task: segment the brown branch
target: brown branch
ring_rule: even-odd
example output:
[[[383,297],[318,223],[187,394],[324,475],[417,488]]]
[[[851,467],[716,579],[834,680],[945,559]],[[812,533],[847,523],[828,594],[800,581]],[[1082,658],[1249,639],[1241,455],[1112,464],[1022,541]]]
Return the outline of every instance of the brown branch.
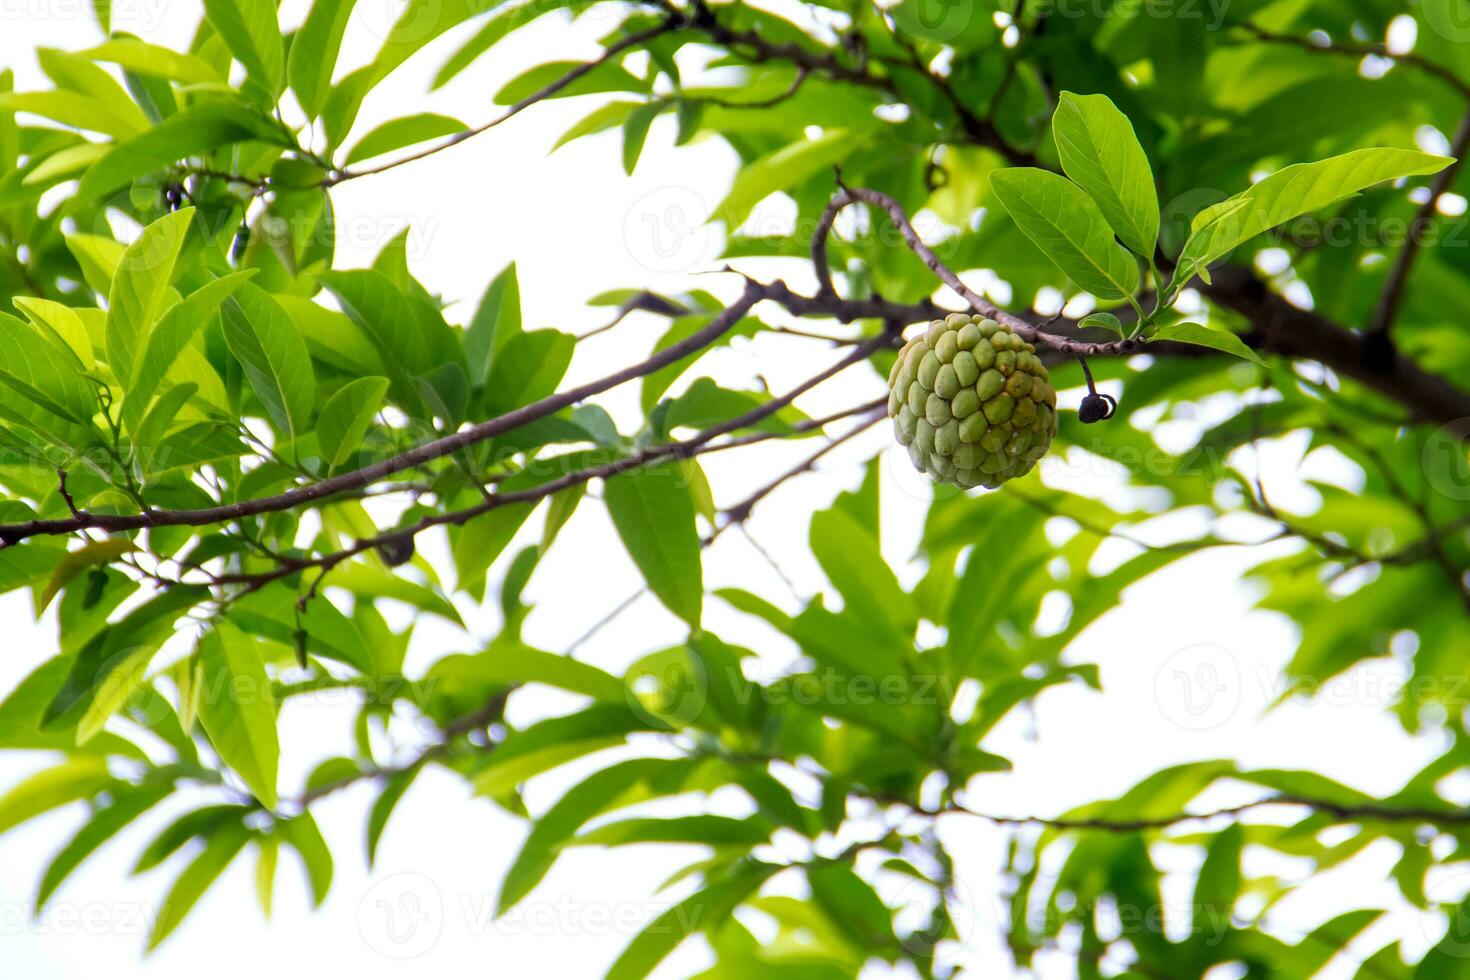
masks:
[[[716,44],[725,46],[731,53],[756,63],[785,62],[796,66],[802,74],[819,74],[835,82],[843,82],[874,90],[889,98],[903,101],[903,94],[890,78],[872,72],[865,64],[849,65],[843,62],[834,51],[814,51],[795,42],[773,42],[753,30],[737,30],[720,21],[710,6],[701,0],[693,0],[688,11],[687,27],[705,33]],[[910,56],[913,63],[902,66],[918,73],[937,89],[957,115],[965,142],[994,149],[1014,165],[1034,165],[1037,161],[1031,153],[1009,146],[989,120],[976,115],[954,91],[947,80],[927,70],[915,54]],[[659,5],[673,16],[686,15],[668,0],[659,0]]]
[[[1323,799],[1283,793],[1247,803],[1200,813],[1181,812],[1158,817],[1136,818],[1079,818],[995,815],[975,810],[958,803],[942,808],[927,809],[915,808],[917,812],[935,816],[947,813],[960,813],[1005,826],[1044,826],[1059,830],[1095,830],[1124,833],[1166,829],[1178,824],[1239,815],[1261,808],[1276,806],[1300,806],[1346,821],[1372,820],[1396,823],[1425,823],[1435,825],[1470,825],[1470,809],[1450,809],[1422,807],[1397,807],[1378,802],[1345,804]]]
[[[810,74],[810,69],[804,66],[799,66],[796,74],[787,89],[769,98],[745,102],[730,100],[714,96],[697,96],[694,100],[722,108],[736,110],[771,108],[796,96]]]
[[[387,460],[273,496],[204,508],[181,510],[156,510],[139,514],[110,515],[86,513],[66,519],[36,520],[0,526],[0,540],[9,546],[31,536],[65,534],[85,528],[120,531],[166,526],[204,526],[292,508],[368,486],[393,474],[422,465],[537,420],[618,385],[653,372],[707,346],[736,324],[764,294],[759,284],[748,283],[742,295],[701,330],[638,363],[597,380],[552,395],[512,411],[435,440],[423,443]]]
[[[35,520],[0,525],[0,541],[5,547],[35,536],[64,535],[88,528],[116,532],[167,526],[207,526],[285,510],[363,490],[394,474],[419,467],[549,415],[636,378],[645,376],[692,354],[717,340],[762,300],[774,301],[796,316],[828,316],[844,322],[877,318],[892,325],[926,321],[952,312],[927,301],[915,304],[894,303],[877,296],[853,301],[834,295],[810,297],[795,293],[781,279],[765,284],[747,278],[742,295],[701,330],[640,362],[606,376],[422,444],[381,462],[270,496],[204,508],[177,510],[157,509],[135,514],[99,514],[82,511],[68,518]],[[891,330],[854,346],[852,354],[866,354],[897,339]],[[1015,320],[1028,332],[1033,329],[1023,321]],[[1106,345],[1081,344],[1088,350]]]
[[[1013,146],[1002,136],[993,121],[993,105],[990,113],[983,117],[975,113],[953,87],[948,78],[929,69],[913,45],[896,30],[891,33],[892,38],[908,55],[910,68],[929,82],[954,111],[964,132],[973,143],[995,150],[1013,166],[1037,166],[1040,162],[1033,153]],[[997,88],[997,99],[1003,89]],[[1002,85],[1006,84],[1003,76]]]
[[[828,205],[819,221],[812,245],[812,259],[820,286],[819,297],[835,295],[827,263],[826,242],[838,213],[852,204],[861,202],[880,208],[898,230],[909,248],[937,277],[962,297],[975,311],[1008,327],[1025,340],[1044,344],[1053,349],[1076,355],[1095,356],[1110,356],[1136,353],[1144,347],[1144,340],[1126,339],[1100,343],[1081,342],[1041,331],[1028,322],[999,308],[969,287],[925,244],[911,224],[902,206],[890,196],[870,189],[843,187]]]
[[[870,427],[876,421],[876,417],[832,439],[803,465],[793,469],[755,494],[720,512],[727,517],[727,521],[701,540],[700,548],[708,547],[728,527],[737,525],[736,515],[743,515],[740,520],[747,519],[750,511],[759,500],[773,492],[780,484],[810,468],[812,463],[838,445]],[[614,621],[649,590],[645,584],[632,593],[578,636],[567,648],[566,652],[569,656]],[[818,420],[811,420],[804,424],[808,428],[815,428],[837,419],[883,407],[883,401],[879,400]],[[706,447],[706,452],[729,448],[745,443],[733,440],[718,446]]]
[[[820,448],[748,496],[723,511],[727,521],[706,538],[706,543],[713,541],[725,528],[743,523],[748,520],[754,507],[786,482],[814,469],[817,462],[835,449],[869,429],[882,418],[883,400],[879,400],[862,407],[872,414],[867,418],[840,435],[830,439]]]
[[[1470,101],[1470,86],[1449,69],[1419,55],[1411,53],[1393,53],[1383,44],[1348,43],[1331,41],[1319,42],[1313,39],[1273,33],[1251,23],[1241,23],[1230,26],[1249,34],[1257,41],[1292,46],[1311,51],[1336,54],[1359,58],[1373,55],[1412,66],[1444,82],[1466,99]]]
[[[438,526],[460,525],[492,510],[515,503],[533,503],[569,487],[600,479],[604,479],[656,462],[686,458],[725,447],[708,445],[718,437],[755,424],[792,403],[796,398],[891,342],[887,335],[880,335],[853,349],[839,361],[780,396],[724,422],[708,428],[689,439],[650,446],[621,459],[568,473],[554,480],[520,491],[490,494],[484,501],[463,509],[425,516],[410,526],[355,541],[349,548],[307,558],[281,557],[276,568],[265,572],[223,575],[214,579],[217,585],[244,585],[249,592],[309,568],[319,568],[325,573],[353,557],[373,549],[402,547],[422,532]],[[766,438],[777,438],[776,433],[757,433],[738,444],[745,445]]]
[[[1365,335],[1342,327],[1314,311],[1299,308],[1271,290],[1251,269],[1230,263],[1211,270],[1213,282],[1208,284],[1196,280],[1191,284],[1216,304],[1244,316],[1252,324],[1254,335],[1244,339],[1255,349],[1300,359],[1315,360],[1407,407],[1417,419],[1440,424],[1470,418],[1470,393],[1402,356],[1395,356],[1382,372],[1371,365]]]
[[[408,762],[393,766],[374,766],[306,790],[292,802],[302,810],[325,797],[367,779],[388,778],[409,772],[449,753],[458,738],[485,727],[499,719],[503,714],[507,701],[518,685],[511,685],[494,694],[478,709],[449,723],[441,730],[437,739]]]

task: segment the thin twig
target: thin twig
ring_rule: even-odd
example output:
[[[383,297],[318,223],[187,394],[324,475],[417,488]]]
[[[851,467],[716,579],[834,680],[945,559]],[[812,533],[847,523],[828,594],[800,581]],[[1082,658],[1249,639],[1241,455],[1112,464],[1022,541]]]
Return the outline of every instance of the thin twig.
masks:
[[[1432,225],[1439,201],[1451,186],[1470,147],[1470,111],[1461,118],[1449,152],[1453,160],[1436,174],[1429,188],[1429,195],[1420,207],[1409,227],[1407,237],[1391,268],[1369,324],[1369,332],[1386,338],[1397,315],[1409,275],[1420,250],[1422,239]]]
[[[861,202],[880,208],[900,233],[910,250],[942,281],[957,293],[977,312],[1007,326],[1023,339],[1076,355],[1103,356],[1131,354],[1143,348],[1144,342],[1137,339],[1124,339],[1099,343],[1081,342],[1041,331],[1026,321],[999,308],[966,285],[923,241],[913,227],[901,205],[889,195],[870,189],[843,187],[828,205],[819,221],[812,245],[812,259],[819,282],[819,297],[834,295],[826,255],[826,241],[838,213],[852,204]]]
[[[1251,23],[1240,23],[1229,26],[1249,34],[1257,41],[1292,46],[1306,50],[1361,58],[1371,55],[1396,61],[1416,68],[1439,79],[1453,88],[1463,97],[1470,101],[1470,84],[1462,80],[1451,70],[1417,54],[1392,52],[1383,44],[1369,44],[1352,42],[1320,41],[1314,39],[1273,33]]]
[[[327,176],[321,183],[327,187],[361,177],[382,173],[438,153],[498,126],[530,107],[555,95],[595,69],[630,50],[679,27],[679,22],[671,18],[656,26],[626,36],[611,44],[597,58],[576,66],[560,77],[513,104],[499,116],[479,126],[464,130],[419,151],[374,167],[353,171],[343,170]]]

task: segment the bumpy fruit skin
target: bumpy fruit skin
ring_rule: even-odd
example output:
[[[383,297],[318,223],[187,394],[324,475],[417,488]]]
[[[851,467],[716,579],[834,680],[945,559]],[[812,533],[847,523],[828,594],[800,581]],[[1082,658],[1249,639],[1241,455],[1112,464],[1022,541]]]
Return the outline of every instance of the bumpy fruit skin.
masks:
[[[935,479],[967,488],[982,486],[992,488],[1029,471],[1049,448],[1057,429],[1056,393],[1034,346],[994,320],[954,313],[943,320],[932,321],[926,333],[910,341],[901,349],[889,378],[888,414],[894,421],[897,440],[907,447],[915,466]]]

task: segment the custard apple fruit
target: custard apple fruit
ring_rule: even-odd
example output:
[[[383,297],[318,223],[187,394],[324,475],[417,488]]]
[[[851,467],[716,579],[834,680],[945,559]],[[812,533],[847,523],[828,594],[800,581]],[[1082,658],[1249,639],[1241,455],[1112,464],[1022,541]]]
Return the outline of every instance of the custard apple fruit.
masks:
[[[1057,430],[1056,393],[1034,346],[997,321],[960,314],[931,322],[926,333],[905,343],[890,374],[888,410],[899,442],[907,447],[915,466],[936,480],[968,488],[979,486],[991,488],[1029,471],[1047,451]]]

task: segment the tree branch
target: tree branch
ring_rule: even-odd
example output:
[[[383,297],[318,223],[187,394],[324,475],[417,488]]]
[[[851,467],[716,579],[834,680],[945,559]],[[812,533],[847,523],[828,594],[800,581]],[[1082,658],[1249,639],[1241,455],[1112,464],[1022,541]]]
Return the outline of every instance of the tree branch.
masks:
[[[353,171],[342,170],[328,176],[322,182],[323,186],[330,187],[348,180],[381,173],[435,154],[498,126],[528,108],[557,94],[587,74],[631,49],[679,28],[677,19],[671,18],[658,25],[626,36],[611,44],[596,58],[570,69],[562,76],[513,104],[499,116],[479,126],[456,133],[437,143],[401,158],[374,167]]]
[[[701,330],[638,363],[597,380],[558,393],[444,437],[421,444],[387,460],[272,496],[205,508],[178,510],[156,510],[145,513],[118,515],[85,513],[66,519],[35,520],[0,526],[0,540],[8,546],[32,536],[64,534],[85,528],[119,531],[168,526],[207,526],[265,513],[286,510],[370,485],[390,475],[422,465],[544,417],[638,377],[648,375],[714,342],[740,320],[765,294],[758,283],[748,283],[742,295]]]
[[[962,297],[976,311],[1007,326],[1024,339],[1075,355],[1108,356],[1136,353],[1144,347],[1143,340],[1127,339],[1098,343],[1080,342],[1041,331],[1030,323],[999,308],[966,285],[923,241],[913,227],[901,205],[890,196],[874,190],[844,186],[828,205],[818,223],[811,249],[813,262],[820,286],[818,297],[835,296],[828,267],[826,243],[838,213],[854,203],[862,202],[880,208],[899,231],[910,250],[942,281]]]
[[[1372,820],[1397,823],[1425,823],[1441,826],[1470,824],[1470,809],[1450,809],[1418,807],[1397,807],[1378,802],[1345,804],[1323,799],[1283,793],[1247,803],[1195,814],[1182,812],[1158,817],[1134,818],[1079,818],[995,815],[975,810],[957,803],[941,808],[917,810],[927,815],[959,813],[980,818],[998,825],[1013,826],[1038,825],[1058,830],[1096,830],[1125,833],[1165,829],[1181,823],[1239,815],[1261,808],[1276,806],[1300,806],[1335,817],[1341,821]]]
[[[1415,67],[1447,84],[1463,97],[1470,101],[1470,86],[1449,69],[1421,56],[1411,53],[1393,53],[1383,44],[1365,44],[1328,41],[1319,42],[1313,39],[1273,33],[1252,23],[1240,23],[1231,26],[1251,35],[1255,41],[1293,46],[1310,51],[1338,54],[1359,59],[1371,55],[1391,60]]]
[[[359,540],[338,551],[305,558],[279,557],[277,568],[261,573],[237,573],[214,577],[214,585],[246,585],[249,592],[306,569],[319,568],[324,574],[353,557],[373,549],[403,547],[424,531],[440,526],[459,525],[490,511],[515,503],[534,503],[564,489],[596,479],[605,479],[651,463],[686,458],[723,447],[708,445],[718,437],[755,424],[779,411],[800,396],[890,342],[888,335],[879,335],[852,349],[845,357],[782,395],[715,426],[709,427],[690,439],[649,446],[629,456],[570,473],[526,490],[489,494],[482,502],[467,508],[425,516],[412,525]],[[759,439],[748,437],[739,444],[746,445]],[[774,433],[757,433],[764,438],[776,438]]]
[[[1451,145],[1450,155],[1453,160],[1435,175],[1429,189],[1429,196],[1420,207],[1409,227],[1408,235],[1391,268],[1369,325],[1369,332],[1386,338],[1396,317],[1410,272],[1421,248],[1421,240],[1431,225],[1440,199],[1449,189],[1463,163],[1466,153],[1470,148],[1470,111],[1461,119]],[[1373,359],[1379,361],[1391,361],[1393,352],[1379,341],[1379,354],[1387,356]],[[1380,363],[1369,366],[1380,367],[1385,365]]]
[[[1246,340],[1256,349],[1302,359],[1315,360],[1409,408],[1417,419],[1437,423],[1448,423],[1470,418],[1470,394],[1441,376],[1430,373],[1408,358],[1396,355],[1383,372],[1371,366],[1366,335],[1345,329],[1316,312],[1299,308],[1274,292],[1247,267],[1228,264],[1212,270],[1212,284],[1196,281],[1192,284],[1212,301],[1249,319],[1257,335]]]

